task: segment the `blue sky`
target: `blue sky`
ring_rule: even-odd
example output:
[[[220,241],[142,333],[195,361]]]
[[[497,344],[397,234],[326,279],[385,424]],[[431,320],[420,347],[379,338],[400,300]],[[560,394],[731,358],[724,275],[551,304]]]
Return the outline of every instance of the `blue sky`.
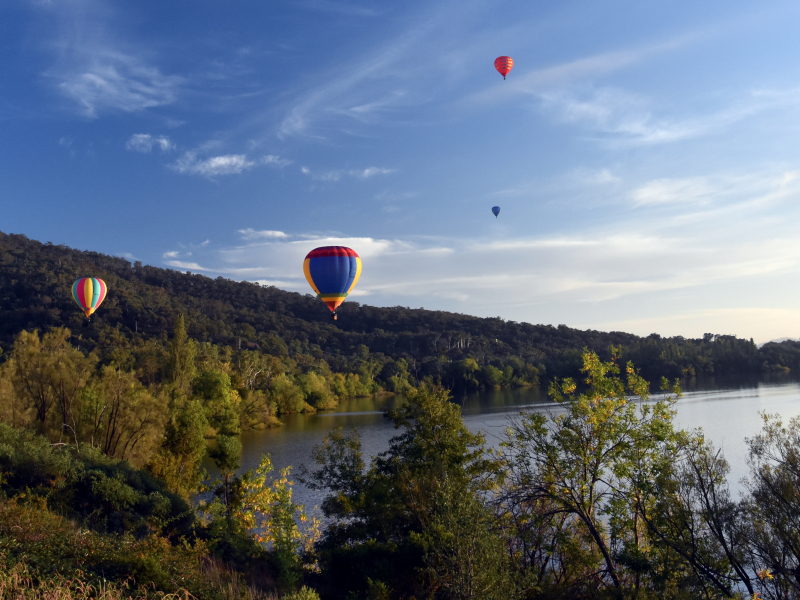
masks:
[[[796,2],[474,1],[196,1],[0,0],[0,230],[162,266],[310,292],[302,273],[302,258],[315,246],[343,243],[363,256],[363,275],[351,299],[374,305],[424,307],[531,322],[648,334],[696,336],[711,332],[753,337],[757,342],[800,335],[800,6]],[[511,55],[516,63],[506,82],[492,67],[498,55]]]

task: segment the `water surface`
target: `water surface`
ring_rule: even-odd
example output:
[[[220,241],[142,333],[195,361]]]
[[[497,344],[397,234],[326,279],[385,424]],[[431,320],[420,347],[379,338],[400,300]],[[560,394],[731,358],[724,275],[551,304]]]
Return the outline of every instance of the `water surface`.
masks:
[[[785,420],[800,414],[800,383],[738,382],[724,389],[706,389],[708,384],[698,383],[693,390],[686,391],[677,403],[676,426],[687,429],[702,428],[706,438],[722,449],[731,466],[730,482],[733,490],[741,489],[739,482],[747,473],[747,449],[745,438],[755,436],[762,427],[761,411],[781,414]],[[311,451],[330,431],[338,427],[357,429],[360,435],[365,459],[387,449],[389,439],[398,432],[382,412],[403,402],[401,397],[358,398],[343,402],[336,410],[309,415],[289,415],[282,418],[285,426],[262,431],[252,431],[242,434],[243,454],[242,466],[245,470],[257,466],[262,454],[269,453],[277,470],[291,464],[296,474],[301,463],[313,468]],[[558,408],[540,388],[519,388],[510,390],[490,390],[463,395],[454,399],[461,406],[465,424],[473,432],[484,431],[489,445],[496,446],[501,441],[505,427],[523,410],[554,412]],[[310,508],[319,504],[324,496],[298,483],[295,489],[295,499]]]

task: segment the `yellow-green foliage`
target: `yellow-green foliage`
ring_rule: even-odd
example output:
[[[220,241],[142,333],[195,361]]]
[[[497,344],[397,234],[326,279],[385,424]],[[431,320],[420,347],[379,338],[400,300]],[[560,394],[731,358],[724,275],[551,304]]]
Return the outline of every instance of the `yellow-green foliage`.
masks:
[[[104,535],[80,528],[72,522],[49,511],[40,502],[4,501],[0,502],[0,575],[0,586],[5,586],[0,598],[13,597],[83,598],[91,596],[110,598],[138,596],[145,597],[169,593],[185,596],[187,592],[199,598],[222,599],[222,594],[204,574],[203,565],[208,556],[204,546],[199,542],[194,546],[172,546],[163,538],[150,536],[138,541],[128,536]]]

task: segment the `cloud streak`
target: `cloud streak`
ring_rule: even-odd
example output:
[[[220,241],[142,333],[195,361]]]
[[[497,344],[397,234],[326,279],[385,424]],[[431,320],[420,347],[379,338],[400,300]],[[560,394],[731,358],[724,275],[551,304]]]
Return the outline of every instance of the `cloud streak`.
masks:
[[[360,179],[369,179],[377,175],[385,175],[393,173],[397,170],[390,168],[370,167],[363,169],[337,170],[333,170],[322,172],[313,172],[310,168],[303,166],[300,171],[314,180],[321,181],[338,181],[344,176],[348,176]]]
[[[166,136],[153,136],[149,134],[135,134],[125,143],[128,150],[144,153],[150,153],[154,147],[158,148],[163,152],[168,152],[176,147]]]
[[[275,155],[270,155],[257,159],[250,159],[246,154],[229,154],[202,158],[198,158],[198,151],[188,151],[168,167],[181,174],[196,175],[211,178],[216,176],[240,174],[257,166],[269,166],[275,168],[284,168],[293,162]]]

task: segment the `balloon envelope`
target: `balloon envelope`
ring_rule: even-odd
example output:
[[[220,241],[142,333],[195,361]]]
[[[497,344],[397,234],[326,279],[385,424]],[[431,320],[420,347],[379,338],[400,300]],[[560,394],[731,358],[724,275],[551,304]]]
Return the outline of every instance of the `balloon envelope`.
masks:
[[[497,217],[499,214],[500,210],[501,210],[499,206],[495,206],[491,209],[493,214]]]
[[[96,278],[81,278],[74,283],[72,287],[72,294],[75,301],[85,313],[89,318],[106,297],[107,287],[103,280]]]
[[[341,246],[327,246],[314,249],[305,258],[303,268],[307,280],[318,296],[333,313],[338,308],[355,286],[360,276],[362,267],[361,259],[356,252],[349,248]]]
[[[504,79],[513,67],[513,59],[508,56],[500,56],[494,61],[494,65],[498,72],[502,75]]]

